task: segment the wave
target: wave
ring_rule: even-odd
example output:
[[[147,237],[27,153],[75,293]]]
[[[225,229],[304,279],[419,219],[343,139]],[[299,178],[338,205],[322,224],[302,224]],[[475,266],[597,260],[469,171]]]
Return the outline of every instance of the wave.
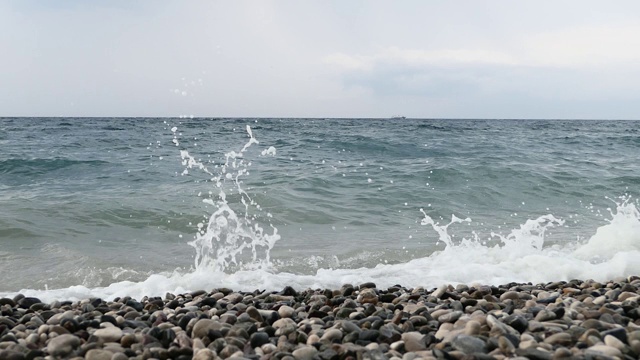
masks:
[[[95,160],[77,160],[56,158],[48,159],[27,159],[11,158],[13,159],[0,160],[0,174],[15,175],[21,175],[30,176],[39,175],[58,170],[78,166],[83,166],[96,167],[108,163],[107,161]]]
[[[452,231],[457,224],[465,221],[454,216],[449,224],[439,225],[426,215],[421,224],[437,232],[446,246],[443,250],[424,257],[396,264],[379,264],[373,267],[361,267],[345,268],[336,260],[336,268],[321,268],[314,274],[301,274],[279,271],[271,266],[260,266],[256,263],[246,265],[244,269],[231,272],[215,267],[210,263],[187,272],[179,272],[152,274],[144,282],[118,281],[105,287],[91,288],[80,285],[62,289],[46,290],[25,289],[19,292],[27,296],[35,296],[46,302],[56,299],[67,299],[76,300],[91,297],[113,298],[127,296],[138,298],[145,296],[161,296],[167,292],[181,293],[198,289],[210,289],[220,287],[229,287],[235,290],[252,291],[256,289],[279,290],[287,286],[299,288],[337,288],[346,283],[356,284],[371,281],[382,287],[398,284],[408,287],[436,287],[442,284],[477,283],[497,285],[511,282],[536,283],[576,279],[591,279],[603,281],[640,273],[640,214],[635,203],[627,201],[617,205],[616,209],[611,211],[611,218],[607,224],[600,227],[587,241],[571,243],[563,246],[545,244],[545,233],[553,227],[562,226],[563,221],[550,215],[528,220],[517,229],[512,230],[507,236],[493,235],[499,239],[499,244],[491,246],[477,239],[463,239],[457,242],[453,241]]]
[[[90,283],[52,290],[24,289],[18,292],[47,301],[58,299],[76,300],[92,297],[111,298],[127,296],[137,298],[221,287],[244,291],[252,291],[256,289],[279,290],[287,286],[299,288],[336,288],[346,283],[356,284],[371,281],[381,288],[397,284],[409,287],[436,287],[443,284],[476,283],[496,285],[514,282],[545,282],[576,279],[608,280],[640,273],[640,215],[638,203],[627,197],[616,200],[607,223],[601,226],[586,240],[567,241],[560,244],[547,241],[547,234],[553,229],[564,228],[564,220],[549,213],[527,220],[505,235],[492,232],[489,239],[481,239],[471,226],[479,226],[469,220],[452,216],[449,223],[440,224],[423,211],[420,223],[422,231],[437,233],[440,246],[424,245],[437,250],[410,260],[412,254],[407,254],[405,259],[391,263],[389,254],[376,253],[375,249],[350,256],[352,260],[321,259],[313,255],[295,260],[309,262],[307,269],[320,265],[315,272],[291,272],[287,264],[273,259],[271,253],[280,238],[278,230],[271,222],[272,215],[261,207],[254,196],[246,192],[243,185],[253,161],[244,160],[245,150],[258,143],[247,126],[250,139],[239,151],[228,151],[224,165],[212,169],[198,161],[185,150],[180,151],[185,171],[201,171],[206,173],[219,193],[202,201],[213,208],[209,219],[198,224],[195,239],[189,243],[197,253],[191,269],[151,274],[143,281],[125,281],[115,276],[111,285],[93,288]],[[370,262],[370,258],[380,259],[370,267],[360,265]],[[235,197],[234,204],[228,203],[230,197]],[[16,293],[7,293],[0,296],[12,296]]]

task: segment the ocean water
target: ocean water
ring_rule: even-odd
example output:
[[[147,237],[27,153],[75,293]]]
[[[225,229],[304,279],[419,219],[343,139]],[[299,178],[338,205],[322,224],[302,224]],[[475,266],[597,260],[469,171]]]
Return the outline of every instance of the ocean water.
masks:
[[[640,121],[623,121],[368,119],[58,118],[0,118],[0,296],[11,296],[19,292],[45,300],[154,295],[226,286],[239,290],[278,290],[285,286],[322,288],[373,281],[380,286],[394,285],[435,287],[445,283],[479,283],[538,282],[589,278],[603,280],[640,273]]]

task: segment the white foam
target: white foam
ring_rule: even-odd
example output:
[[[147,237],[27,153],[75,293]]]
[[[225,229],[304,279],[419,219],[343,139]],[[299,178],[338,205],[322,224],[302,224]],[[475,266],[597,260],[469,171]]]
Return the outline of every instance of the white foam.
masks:
[[[599,228],[586,243],[575,243],[562,246],[544,247],[544,234],[546,229],[559,224],[559,220],[549,215],[530,220],[501,239],[502,243],[494,246],[486,246],[475,240],[466,239],[455,245],[451,240],[448,227],[461,219],[444,226],[432,224],[427,220],[425,224],[447,229],[439,235],[449,243],[444,250],[426,257],[399,264],[380,264],[372,268],[336,269],[319,269],[314,276],[272,271],[268,266],[226,273],[220,269],[220,263],[208,262],[187,273],[155,274],[141,282],[126,281],[113,283],[107,287],[90,289],[82,286],[73,286],[65,289],[49,290],[25,290],[19,291],[27,296],[35,296],[44,301],[59,299],[76,300],[91,297],[99,297],[109,299],[128,295],[138,299],[144,296],[163,296],[166,292],[179,293],[199,289],[223,287],[249,291],[258,289],[277,290],[289,285],[299,289],[310,288],[336,288],[345,283],[356,284],[373,280],[380,288],[397,284],[409,287],[435,287],[445,283],[466,283],[501,284],[511,282],[544,282],[575,279],[593,279],[601,281],[640,273],[640,231],[640,215],[635,204],[625,201],[612,211],[609,223]],[[10,297],[16,294],[2,294]],[[597,255],[597,263],[592,255]]]
[[[262,151],[261,154],[263,156],[272,155],[270,156],[275,156],[276,154],[276,148],[272,146],[269,147],[269,148]]]

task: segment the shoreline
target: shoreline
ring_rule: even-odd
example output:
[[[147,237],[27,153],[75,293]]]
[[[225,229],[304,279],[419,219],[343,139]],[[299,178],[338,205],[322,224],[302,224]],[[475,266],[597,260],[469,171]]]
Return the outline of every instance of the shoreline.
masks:
[[[445,285],[432,289],[401,287],[377,288],[375,283],[347,284],[338,289],[297,290],[289,287],[273,292],[238,292],[225,288],[137,299],[127,297],[106,301],[96,298],[79,301],[55,301],[46,305],[36,298],[20,296],[0,299],[0,359],[74,358],[101,359],[207,359],[228,358],[305,360],[322,359],[506,359],[560,359],[564,358],[635,359],[640,356],[640,275],[604,282],[575,280],[536,284],[509,284],[494,286]]]

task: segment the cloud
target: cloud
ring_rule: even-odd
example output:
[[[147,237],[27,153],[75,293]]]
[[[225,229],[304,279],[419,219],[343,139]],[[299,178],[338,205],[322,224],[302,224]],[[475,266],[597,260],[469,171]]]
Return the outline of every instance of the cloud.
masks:
[[[357,70],[370,71],[377,68],[400,67],[411,67],[415,68],[436,66],[441,67],[449,67],[473,65],[516,65],[515,60],[507,54],[496,51],[480,49],[445,49],[435,50],[403,49],[396,47],[389,47],[371,55],[351,55],[343,53],[334,53],[326,56],[322,59],[326,64],[333,65],[349,70]]]
[[[161,0],[90,2],[65,0],[53,3],[32,0],[0,2],[0,71],[0,115],[128,116],[193,114],[207,116],[387,116],[398,113],[416,117],[443,117],[472,116],[487,117],[521,116],[536,117],[557,113],[602,114],[598,109],[607,109],[615,117],[640,114],[640,103],[636,100],[640,87],[634,80],[640,71],[640,9],[635,1],[619,1],[615,6],[598,2],[569,1],[542,6],[537,2],[475,1],[448,2],[407,0],[398,3],[382,1],[248,1],[216,2],[195,0],[183,3]],[[608,104],[621,103],[620,109]]]
[[[430,49],[387,47],[368,54],[350,54],[342,52],[331,53],[323,57],[323,62],[339,69],[350,71],[371,71],[388,68],[419,68],[436,67],[445,68],[454,67],[503,66],[584,68],[591,67],[612,67],[620,64],[635,65],[640,59],[640,25],[627,25],[629,26],[597,27],[582,27],[525,35],[515,41],[515,46],[505,46],[501,49],[475,48],[450,48]]]
[[[521,52],[522,62],[534,66],[548,66],[574,68],[614,67],[622,64],[639,66],[633,62],[640,62],[640,25],[628,25],[599,26],[585,27],[575,27],[552,32],[544,32],[526,36],[522,42],[522,48]]]

